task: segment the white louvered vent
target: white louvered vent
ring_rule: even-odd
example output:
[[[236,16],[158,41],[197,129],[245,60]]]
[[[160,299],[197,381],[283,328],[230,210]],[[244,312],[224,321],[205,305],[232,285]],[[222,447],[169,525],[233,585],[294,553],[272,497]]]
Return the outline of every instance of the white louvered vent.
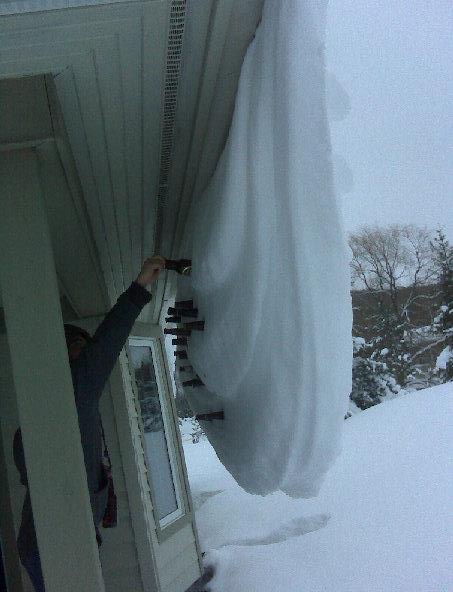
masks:
[[[167,52],[166,71],[164,91],[164,105],[161,141],[161,150],[157,208],[155,234],[155,245],[160,245],[162,228],[163,212],[166,203],[168,191],[168,183],[174,136],[174,125],[177,102],[178,86],[185,26],[186,8],[186,0],[173,0],[171,4]]]

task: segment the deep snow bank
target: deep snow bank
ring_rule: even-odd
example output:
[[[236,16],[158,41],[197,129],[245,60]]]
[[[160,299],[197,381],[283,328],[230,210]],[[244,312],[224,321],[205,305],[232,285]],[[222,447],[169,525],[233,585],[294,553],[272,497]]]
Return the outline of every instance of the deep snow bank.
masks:
[[[214,592],[301,592],[445,592],[453,590],[451,559],[453,551],[453,515],[450,509],[453,496],[453,432],[453,382],[416,392],[385,402],[358,414],[345,422],[343,454],[329,473],[319,497],[313,500],[293,500],[278,492],[264,498],[248,495],[237,486],[220,464],[207,441],[196,444],[185,442],[185,452],[192,492],[197,508],[197,524],[203,551],[208,551],[206,562],[216,564],[216,576],[210,589]]]
[[[243,64],[230,135],[210,185],[194,204],[188,221],[184,256],[193,258],[192,278],[180,281],[177,299],[193,298],[205,323],[205,332],[189,337],[188,358],[206,387],[186,389],[193,410],[198,413],[223,409],[226,419],[202,425],[221,460],[242,487],[250,492],[264,494],[280,489],[294,496],[316,496],[323,476],[337,454],[351,383],[351,312],[348,257],[333,188],[329,134],[326,111],[323,36],[326,2],[266,1],[263,17]]]

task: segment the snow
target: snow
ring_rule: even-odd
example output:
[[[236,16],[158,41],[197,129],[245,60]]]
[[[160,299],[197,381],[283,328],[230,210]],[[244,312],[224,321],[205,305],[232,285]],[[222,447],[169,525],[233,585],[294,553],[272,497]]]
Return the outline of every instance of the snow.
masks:
[[[451,562],[453,551],[452,477],[453,471],[453,382],[388,401],[364,411],[345,421],[343,453],[329,473],[318,498],[311,500],[294,500],[280,492],[262,498],[245,493],[220,464],[207,440],[193,445],[186,435],[184,445],[202,550],[206,551],[205,564],[215,564],[216,573],[209,590],[216,592],[445,592],[453,591],[453,573]]]
[[[259,495],[281,490],[295,497],[316,496],[325,474],[339,452],[343,421],[351,388],[351,335],[352,317],[348,253],[333,187],[331,155],[326,106],[323,36],[327,2],[305,3],[294,0],[266,1],[262,20],[243,64],[230,134],[209,187],[194,203],[186,226],[184,256],[192,258],[192,276],[179,281],[178,299],[193,298],[205,323],[205,332],[189,336],[188,358],[205,386],[185,391],[195,413],[224,410],[225,421],[204,422],[204,428],[221,461],[243,488]],[[182,380],[191,378],[185,371]]]
[[[442,351],[437,358],[436,363],[436,368],[440,369],[441,370],[446,370],[448,362],[452,359],[453,359],[453,348],[450,346],[446,346]]]

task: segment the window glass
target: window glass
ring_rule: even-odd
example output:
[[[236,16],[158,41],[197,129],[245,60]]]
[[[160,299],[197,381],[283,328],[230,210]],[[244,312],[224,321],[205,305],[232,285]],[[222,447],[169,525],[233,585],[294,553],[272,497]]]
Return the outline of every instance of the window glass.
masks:
[[[144,432],[144,438],[154,496],[155,511],[160,521],[178,510],[178,503],[165,425],[159,388],[154,367],[152,349],[150,344],[138,345],[131,343],[130,348],[131,362],[134,370]]]

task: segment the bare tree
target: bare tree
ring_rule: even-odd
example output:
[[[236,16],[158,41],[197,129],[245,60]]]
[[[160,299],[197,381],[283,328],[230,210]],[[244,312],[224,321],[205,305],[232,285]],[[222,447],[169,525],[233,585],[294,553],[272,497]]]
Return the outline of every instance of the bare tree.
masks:
[[[436,277],[436,270],[433,261],[431,243],[433,236],[431,231],[411,225],[391,225],[386,227],[366,226],[355,233],[351,234],[349,243],[351,248],[353,257],[351,262],[353,286],[358,289],[363,288],[369,292],[375,294],[378,300],[384,292],[388,297],[392,308],[397,316],[408,316],[411,305],[415,302],[423,299],[427,296],[420,293],[419,287],[432,283]],[[401,288],[409,288],[402,292]]]
[[[431,231],[411,225],[391,225],[386,227],[366,226],[351,235],[349,243],[352,251],[352,274],[353,288],[364,291],[367,295],[368,309],[366,317],[368,328],[376,337],[376,346],[386,354],[389,366],[391,366],[399,383],[404,386],[407,376],[409,355],[407,351],[411,339],[412,317],[417,307],[433,300],[436,296],[435,292],[422,288],[436,281],[436,270],[433,261],[431,242],[434,236]]]

